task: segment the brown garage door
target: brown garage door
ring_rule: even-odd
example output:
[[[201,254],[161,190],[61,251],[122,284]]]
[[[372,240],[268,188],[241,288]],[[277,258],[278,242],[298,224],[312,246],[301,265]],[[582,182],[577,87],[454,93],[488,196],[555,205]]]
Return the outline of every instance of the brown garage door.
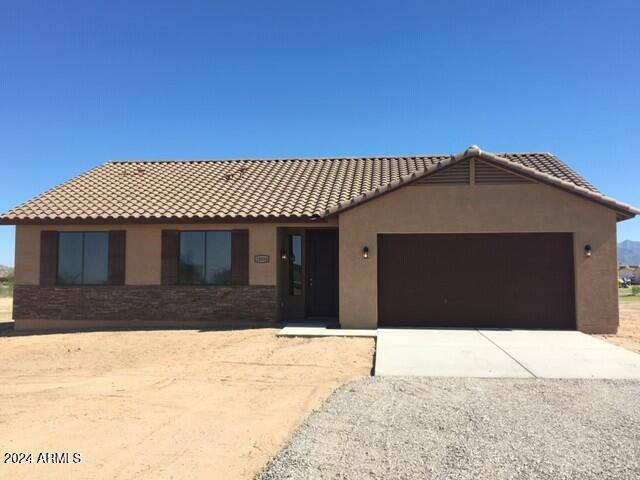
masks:
[[[378,305],[380,326],[467,327],[575,329],[573,246],[571,234],[545,233],[541,234],[426,234],[378,235]]]

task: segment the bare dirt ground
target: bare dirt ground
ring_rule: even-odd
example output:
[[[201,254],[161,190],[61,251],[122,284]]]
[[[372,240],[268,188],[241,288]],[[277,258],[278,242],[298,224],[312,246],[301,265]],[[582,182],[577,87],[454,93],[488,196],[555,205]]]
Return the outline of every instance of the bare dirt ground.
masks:
[[[0,297],[0,322],[4,322],[11,321],[12,315],[12,297]]]
[[[640,353],[640,301],[620,302],[619,307],[620,323],[617,335],[600,335],[600,337],[610,342],[633,351]]]
[[[349,381],[369,375],[372,366],[373,340],[350,338],[276,338],[274,329],[250,329],[230,331],[159,331],[99,332],[21,336],[7,331],[0,338],[0,451],[33,453],[33,464],[11,465],[0,463],[0,478],[116,478],[121,479],[208,478],[252,478],[265,462],[282,448],[296,427],[339,386]],[[82,464],[35,464],[39,452],[76,452],[82,455]]]

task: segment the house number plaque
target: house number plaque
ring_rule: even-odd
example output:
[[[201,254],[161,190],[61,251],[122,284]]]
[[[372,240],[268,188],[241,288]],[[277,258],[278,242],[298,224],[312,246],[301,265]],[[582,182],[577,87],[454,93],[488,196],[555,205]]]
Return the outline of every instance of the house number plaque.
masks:
[[[270,256],[268,255],[255,255],[254,260],[255,263],[269,263],[270,261]]]

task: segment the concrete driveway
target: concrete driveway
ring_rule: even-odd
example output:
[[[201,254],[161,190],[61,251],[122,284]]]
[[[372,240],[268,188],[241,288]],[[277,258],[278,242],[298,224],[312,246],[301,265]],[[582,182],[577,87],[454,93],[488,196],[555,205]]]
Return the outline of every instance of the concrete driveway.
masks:
[[[391,375],[445,377],[549,378],[640,379],[640,355],[577,331],[438,329],[423,329],[400,328],[396,329],[378,329],[375,368],[375,375]]]

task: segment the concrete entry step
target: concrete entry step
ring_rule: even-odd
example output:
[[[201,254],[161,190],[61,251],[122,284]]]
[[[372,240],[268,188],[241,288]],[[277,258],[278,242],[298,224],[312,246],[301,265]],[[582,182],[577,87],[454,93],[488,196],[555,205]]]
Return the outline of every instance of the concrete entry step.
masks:
[[[375,375],[398,375],[439,377],[522,378],[583,378],[640,379],[640,355],[579,332],[572,331],[506,330],[385,328],[378,330]]]
[[[353,329],[327,328],[326,322],[296,322],[288,324],[276,334],[277,336],[284,337],[323,337],[327,336],[348,337],[377,337],[377,329]]]

